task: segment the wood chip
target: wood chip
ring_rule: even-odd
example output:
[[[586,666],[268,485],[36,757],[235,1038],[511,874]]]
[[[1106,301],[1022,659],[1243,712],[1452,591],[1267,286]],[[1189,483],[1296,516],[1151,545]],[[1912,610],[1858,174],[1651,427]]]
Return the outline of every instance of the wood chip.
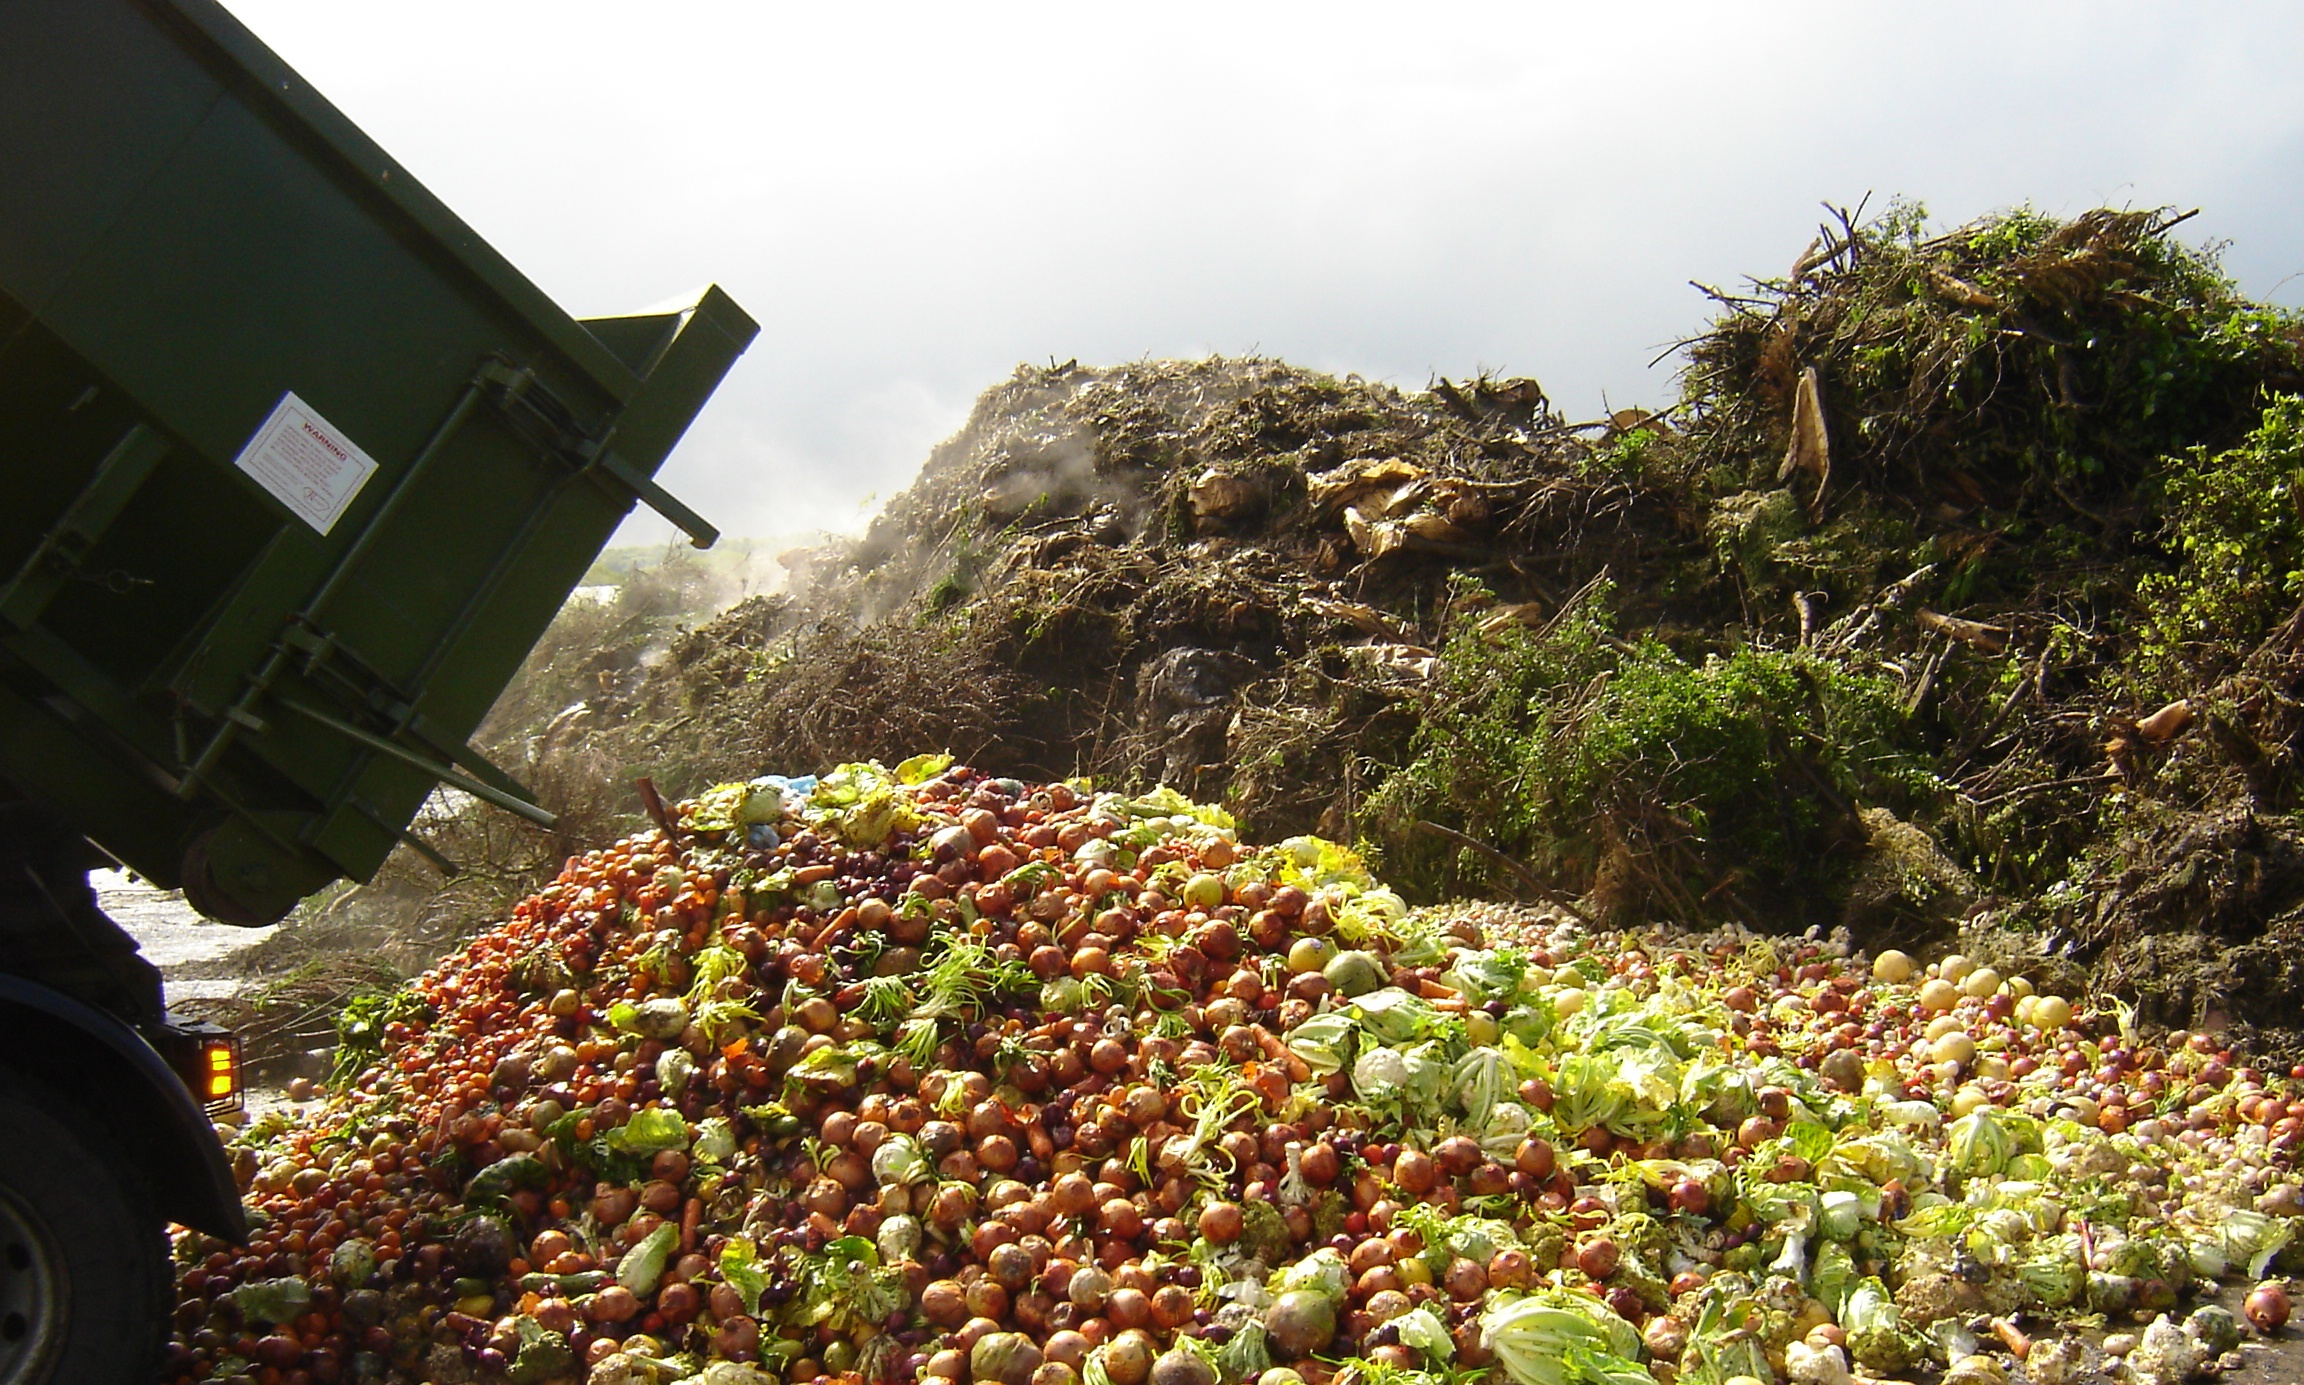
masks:
[[[2011,632],[2008,628],[1946,615],[1922,606],[1915,611],[1915,620],[1924,627],[1987,653],[1998,653],[2003,649]]]
[[[1779,468],[1778,479],[1783,482],[1803,473],[1816,479],[1815,493],[1808,506],[1812,516],[1819,514],[1830,479],[1831,465],[1829,437],[1820,396],[1820,377],[1816,368],[1810,365],[1801,371],[1796,392],[1791,436],[1786,454]]]

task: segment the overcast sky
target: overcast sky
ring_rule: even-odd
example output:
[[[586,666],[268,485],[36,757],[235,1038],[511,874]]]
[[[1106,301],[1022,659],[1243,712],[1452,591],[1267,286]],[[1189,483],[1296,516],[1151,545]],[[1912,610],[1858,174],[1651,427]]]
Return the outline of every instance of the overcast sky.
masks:
[[[2201,207],[2187,233],[2231,242],[2225,262],[2250,294],[2304,305],[2304,15],[2295,4],[1432,4],[791,4],[744,0],[224,0],[232,10],[563,306],[581,317],[649,307],[716,280],[764,325],[661,479],[733,536],[857,528],[1017,362],[1259,352],[1411,386],[1485,369],[1535,376],[1570,414],[1670,398],[1672,366],[1647,363],[1704,318],[1690,281],[1781,274],[1809,241],[1823,202],[1917,198],[1943,223],[2025,201],[2061,214],[2103,204]],[[626,525],[626,542],[669,533],[651,518]]]

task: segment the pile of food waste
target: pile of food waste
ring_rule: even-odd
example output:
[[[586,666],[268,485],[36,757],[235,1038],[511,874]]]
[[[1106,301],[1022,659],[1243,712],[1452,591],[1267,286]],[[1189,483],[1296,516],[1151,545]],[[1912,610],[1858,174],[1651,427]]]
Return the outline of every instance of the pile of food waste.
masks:
[[[2200,1034],[2148,1033],[1957,957],[1855,956],[1844,943],[1743,933],[1601,932],[1559,915],[1489,908],[1410,910],[1348,849],[1308,836],[1255,847],[1221,813],[1163,789],[1139,797],[990,777],[936,756],[721,786],[665,812],[661,829],[571,860],[556,881],[400,992],[349,1012],[336,1084],[310,1114],[259,1119],[232,1146],[254,1225],[245,1247],[182,1232],[170,1380],[771,1384],[862,1381],[1043,1385],[1418,1385],[1483,1377],[1499,1385],[1847,1385],[1870,1377],[2064,1385],[2104,1372],[2167,1385],[2224,1365],[2247,1332],[2279,1333],[2295,1258],[2304,1090]],[[2250,1285],[2241,1318],[2191,1296],[2219,1279]]]

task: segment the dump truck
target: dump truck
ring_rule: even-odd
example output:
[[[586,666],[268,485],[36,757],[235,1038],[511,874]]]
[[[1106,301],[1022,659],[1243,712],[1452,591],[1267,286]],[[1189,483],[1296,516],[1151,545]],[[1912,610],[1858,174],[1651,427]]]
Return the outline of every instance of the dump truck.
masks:
[[[713,530],[655,483],[658,468],[758,328],[716,287],[673,309],[588,321],[570,318],[216,3],[205,0],[0,0],[0,1326],[0,1385],[151,1381],[174,1298],[166,1225],[242,1238],[247,1214],[214,1129],[219,1107],[238,1100],[238,1053],[230,1034],[169,1015],[157,972],[95,903],[88,871],[124,867],[229,924],[267,925],[333,882],[366,879],[399,847],[455,867],[410,824],[443,789],[549,824],[532,794],[468,746],[480,721],[627,513],[644,502],[707,545]],[[611,187],[570,187],[570,224]],[[505,160],[520,158],[518,131],[485,135]]]

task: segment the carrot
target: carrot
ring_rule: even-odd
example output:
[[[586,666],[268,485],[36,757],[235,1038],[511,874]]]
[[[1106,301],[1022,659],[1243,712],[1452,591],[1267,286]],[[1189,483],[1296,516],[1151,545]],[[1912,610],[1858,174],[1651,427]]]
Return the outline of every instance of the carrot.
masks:
[[[2017,1360],[2021,1361],[2027,1358],[2031,1344],[2030,1340],[2010,1319],[1998,1317],[1991,1319],[1990,1328]]]
[[[682,1215],[680,1239],[680,1248],[683,1253],[693,1252],[696,1246],[703,1210],[702,1198],[691,1197],[686,1200]]]

